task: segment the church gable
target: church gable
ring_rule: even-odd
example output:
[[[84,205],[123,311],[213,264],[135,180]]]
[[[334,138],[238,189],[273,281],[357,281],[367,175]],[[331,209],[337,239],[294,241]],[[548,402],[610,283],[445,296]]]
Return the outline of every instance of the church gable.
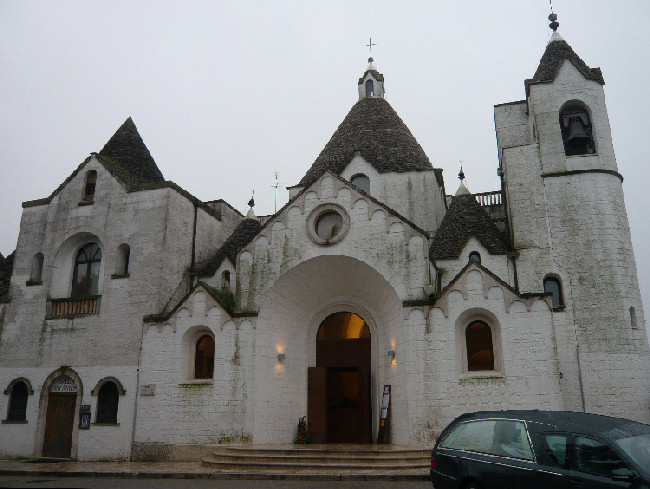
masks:
[[[329,172],[302,191],[266,223],[254,239],[240,251],[238,261],[238,305],[247,310],[256,310],[265,290],[272,285],[279,276],[303,261],[323,255],[342,255],[352,257],[369,264],[379,272],[400,291],[402,297],[420,298],[427,268],[426,233],[415,225],[372,197],[362,192],[345,180]]]

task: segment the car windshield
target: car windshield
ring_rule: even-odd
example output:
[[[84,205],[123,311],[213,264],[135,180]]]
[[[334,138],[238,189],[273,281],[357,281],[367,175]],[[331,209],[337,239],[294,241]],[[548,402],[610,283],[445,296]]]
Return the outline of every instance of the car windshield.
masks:
[[[637,464],[641,467],[650,467],[650,434],[643,434],[619,439],[615,441],[621,449]]]

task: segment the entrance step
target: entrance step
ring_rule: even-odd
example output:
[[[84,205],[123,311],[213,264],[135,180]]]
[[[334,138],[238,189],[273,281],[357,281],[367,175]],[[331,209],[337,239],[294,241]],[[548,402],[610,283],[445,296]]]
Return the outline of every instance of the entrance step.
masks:
[[[203,466],[211,468],[221,473],[244,476],[277,475],[281,474],[299,477],[313,475],[343,475],[361,479],[400,475],[404,478],[413,478],[422,479],[427,477],[430,465],[430,449],[388,445],[345,445],[231,445],[220,447],[202,461]]]

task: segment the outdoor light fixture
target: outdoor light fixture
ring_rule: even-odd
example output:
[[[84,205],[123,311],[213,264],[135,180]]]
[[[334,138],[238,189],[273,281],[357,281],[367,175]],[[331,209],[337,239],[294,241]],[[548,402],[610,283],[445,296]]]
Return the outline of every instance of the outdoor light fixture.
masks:
[[[285,353],[279,353],[277,357],[279,362],[285,361],[286,355]]]
[[[387,354],[388,358],[394,359],[395,357],[395,351],[393,350],[388,350]]]

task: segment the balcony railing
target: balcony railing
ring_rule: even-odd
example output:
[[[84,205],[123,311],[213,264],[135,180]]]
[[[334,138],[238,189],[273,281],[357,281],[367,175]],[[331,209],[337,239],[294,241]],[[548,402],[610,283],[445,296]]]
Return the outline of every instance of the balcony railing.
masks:
[[[486,192],[473,194],[481,206],[485,206],[500,205],[502,204],[502,195],[501,191],[492,191],[490,192]]]
[[[48,300],[48,318],[55,318],[71,316],[98,314],[100,305],[101,296],[91,296],[93,297],[75,298],[54,299]]]

